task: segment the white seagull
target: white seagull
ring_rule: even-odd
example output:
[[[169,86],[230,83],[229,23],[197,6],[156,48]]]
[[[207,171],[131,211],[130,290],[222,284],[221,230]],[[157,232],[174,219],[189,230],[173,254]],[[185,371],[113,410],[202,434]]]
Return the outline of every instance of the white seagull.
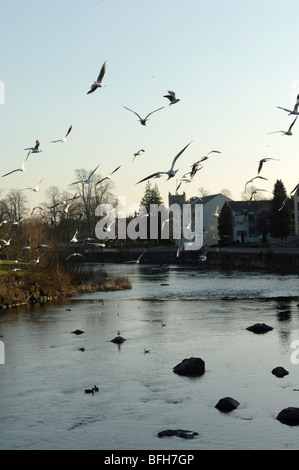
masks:
[[[32,153],[39,153],[43,151],[39,148],[40,144],[40,143],[37,139],[36,141],[36,145],[33,147],[23,149],[26,150],[31,150]]]
[[[219,217],[220,213],[219,215],[219,206],[217,205],[214,213],[212,214],[216,217]]]
[[[67,141],[67,138],[72,129],[72,125],[71,125],[68,130],[64,137],[61,139],[53,141],[51,141],[51,143],[55,143],[59,142],[64,143]]]
[[[19,171],[24,172],[25,170],[25,165],[28,159],[31,152],[31,151],[30,149],[27,155],[20,168],[13,170],[1,176],[3,177],[7,176],[15,172]]]
[[[207,252],[208,250],[207,245],[204,250],[200,256],[199,256],[198,260],[203,261],[203,262],[207,260]]]
[[[199,163],[208,159],[210,154],[212,153],[216,153],[220,154],[222,152],[215,150],[213,150],[209,152],[196,163]]]
[[[137,184],[141,183],[142,182],[151,178],[158,178],[162,176],[164,174],[168,175],[167,181],[168,180],[175,176],[178,170],[174,170],[174,166],[177,160],[180,156],[192,142],[192,141],[184,147],[174,158],[170,170],[162,172],[157,172],[148,176],[145,178],[136,183]]]
[[[278,210],[279,211],[281,211],[285,205],[289,197],[291,197],[291,196],[299,187],[299,183],[298,183],[285,199],[282,204]]]
[[[43,207],[39,206],[35,206],[32,210],[32,211],[30,215],[32,216],[35,210],[39,209],[40,211],[44,211],[45,209]]]
[[[134,161],[136,157],[140,155],[146,151],[144,149],[140,149],[138,152],[134,153],[132,161]]]
[[[27,265],[32,264],[38,264],[41,257],[45,255],[43,254],[41,254],[37,259],[29,261],[27,264]]]
[[[29,190],[31,190],[35,192],[38,192],[39,190],[39,186],[43,180],[43,179],[33,188],[25,188],[20,191]]]
[[[288,114],[291,115],[299,115],[298,107],[299,105],[299,93],[297,96],[296,102],[294,106],[293,110],[292,110],[282,107],[277,106],[277,108],[284,110],[290,113]]]
[[[79,229],[77,228],[72,238],[69,242],[70,243],[76,243],[80,240],[77,239],[78,232],[79,234]]]
[[[90,184],[92,181],[92,176],[95,172],[99,166],[99,164],[89,175],[85,180],[80,180],[72,183],[69,185],[79,184],[77,183]]]
[[[68,214],[69,210],[69,208],[74,201],[74,200],[78,198],[77,193],[76,193],[73,198],[68,200],[68,202],[66,202],[66,204],[63,210],[57,210],[57,212],[62,212]]]
[[[67,260],[71,257],[75,257],[79,256],[84,258],[85,257],[81,254],[76,252],[74,253],[73,253],[66,258],[65,260]]]
[[[267,190],[263,189],[256,189],[252,191],[250,197],[248,201],[248,205],[250,203],[253,198],[254,195],[258,193],[256,192],[263,191],[268,192]]]
[[[23,269],[18,268],[15,268],[11,269],[11,270],[7,272],[5,276],[6,276],[14,272],[21,271],[23,271]]]
[[[102,182],[107,179],[111,179],[112,175],[121,167],[119,166],[114,170],[107,176],[103,178],[99,181],[96,183],[96,185]]]
[[[169,99],[170,102],[169,105],[172,105],[180,101],[180,99],[176,98],[175,92],[170,90],[166,90],[168,91],[168,95],[164,95],[165,98]]]
[[[30,244],[30,238],[28,238],[26,245],[21,249],[26,250],[30,250],[31,249]]]
[[[98,76],[97,81],[93,81],[95,82],[91,85],[89,92],[88,90],[87,94],[91,94],[92,93],[98,88],[104,87],[105,86],[102,82],[104,76],[106,71],[106,61],[105,61]]]
[[[263,158],[265,159],[261,159],[259,162],[258,173],[259,174],[262,168],[264,163],[270,161],[270,160],[274,160],[278,161],[278,159],[272,158]]]
[[[287,131],[276,131],[268,133],[268,134],[281,133],[284,135],[289,135],[289,136],[293,135],[292,133],[292,129],[298,117],[297,115],[296,117],[292,123],[291,124]]]
[[[260,179],[267,180],[267,178],[260,176],[255,176],[255,177],[246,182],[244,191],[246,191],[246,188],[248,184],[252,182],[256,179]]]
[[[187,183],[191,183],[192,182],[195,175],[191,177],[191,172],[184,174],[179,181],[179,182],[176,188],[176,190],[177,192],[180,187],[182,183],[183,182]],[[186,176],[190,175],[190,177],[189,178]]]
[[[130,111],[136,115],[138,117],[141,124],[141,125],[146,126],[146,122],[151,114],[152,114],[164,108],[165,107],[161,107],[149,113],[145,118],[141,118],[141,116],[136,112],[130,109],[125,106],[124,107],[124,108]]]
[[[0,239],[0,243],[3,243],[3,246],[0,248],[2,249],[12,244],[10,243],[12,239],[11,237],[9,240]]]
[[[146,248],[137,259],[138,260],[132,260],[124,262],[127,264],[140,264],[140,260],[141,258],[147,250]]]

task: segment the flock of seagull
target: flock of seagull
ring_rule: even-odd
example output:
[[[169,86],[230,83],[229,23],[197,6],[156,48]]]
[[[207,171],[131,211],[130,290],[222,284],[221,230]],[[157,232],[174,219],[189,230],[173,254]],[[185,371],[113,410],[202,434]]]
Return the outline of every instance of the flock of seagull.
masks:
[[[147,176],[138,181],[136,185],[148,180],[158,178],[166,175],[168,180],[175,177],[178,171],[175,167],[178,159],[186,150],[191,145],[192,141],[176,154],[169,169],[158,171]],[[211,154],[221,154],[220,150],[211,150],[200,159],[192,164],[190,171],[183,174],[176,187],[176,192],[183,183],[191,183],[198,171],[203,168],[202,163],[208,159]],[[26,164],[31,154],[36,154],[43,151],[40,147],[40,143],[37,139],[34,146],[23,149],[28,152],[20,167],[12,170],[2,175],[3,178],[19,171],[24,173]],[[276,131],[268,134],[280,133],[291,137],[293,128],[297,120],[299,113],[299,94],[293,109],[281,107],[276,107],[285,111],[290,115],[296,116],[286,131]],[[105,87],[103,81],[107,67],[107,62],[105,61],[96,80],[92,84],[87,94],[89,95],[93,93],[98,89]],[[263,165],[267,162],[278,159],[269,157],[261,159],[258,163],[257,175],[245,183],[245,192],[248,185],[257,179],[264,180],[268,179],[260,175]],[[88,185],[94,181],[94,175],[99,166],[98,164],[90,173],[87,177],[70,183],[69,186],[79,185],[77,184]],[[143,118],[135,111],[125,106],[124,108],[137,116],[141,125],[145,126],[151,115],[163,109],[165,106],[160,107],[150,112]],[[167,90],[167,93],[163,97],[169,100],[169,106],[173,106],[181,100],[176,97],[175,91]],[[74,197],[58,203],[54,206],[64,204],[63,210],[57,209],[57,211],[67,213],[70,206],[75,199],[79,197],[76,193]],[[71,124],[63,137],[59,139],[50,141],[52,143],[66,143],[72,130]],[[121,164],[109,174],[94,184],[97,185],[106,180],[110,180],[115,172],[121,168]],[[35,186],[22,189],[21,191],[30,190],[37,193],[43,180],[42,178]],[[254,188],[251,192],[248,204],[258,192],[267,190]],[[141,155],[146,151],[140,148],[133,156],[133,163],[137,156]],[[73,256],[83,256],[79,253],[74,253],[66,258],[67,259]],[[298,184],[288,196],[289,198],[298,188]],[[39,206],[33,208],[31,216],[36,209],[44,210]],[[55,223],[52,217],[48,226],[54,225]],[[0,240],[4,245],[0,246],[2,250],[7,244]],[[282,209],[287,200],[287,197],[280,209]],[[206,253],[201,259],[206,259]],[[34,262],[39,263],[39,258]],[[215,214],[215,216],[219,216],[219,213]]]

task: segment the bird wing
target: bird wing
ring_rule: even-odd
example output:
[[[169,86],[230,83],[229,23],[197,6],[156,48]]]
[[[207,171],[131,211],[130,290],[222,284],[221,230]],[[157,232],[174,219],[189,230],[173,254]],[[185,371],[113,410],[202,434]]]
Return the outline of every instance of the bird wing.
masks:
[[[17,171],[21,171],[18,169],[14,169],[16,170],[13,170],[1,176],[3,177],[7,176]]]
[[[91,88],[87,93],[88,94],[90,94],[94,92],[97,88],[96,86],[92,85]]]
[[[93,174],[94,174],[97,169],[99,165],[97,165],[97,167],[92,171],[88,177],[89,180],[90,178]]]
[[[265,160],[260,160],[258,170],[258,174],[259,174],[262,168],[264,161]]]
[[[36,150],[38,150],[39,146],[40,146],[40,142],[37,140],[36,139],[36,144],[34,148]]]
[[[96,183],[96,185],[104,181],[105,180],[109,178],[107,177],[105,177],[103,178]]]
[[[179,157],[186,149],[192,142],[192,141],[184,147],[174,158],[172,163],[171,170],[173,169],[176,162]]]
[[[157,172],[155,173],[150,175],[136,183],[137,184],[141,183],[142,182],[152,178],[161,176],[163,174],[168,174],[168,172]]]
[[[124,108],[132,112],[139,117],[140,120],[142,120],[141,116],[136,112],[130,109],[125,106],[124,107]]]
[[[65,136],[66,138],[68,136],[72,129],[72,125],[71,125],[68,130]]]
[[[291,130],[295,123],[298,117],[297,115],[296,117],[290,126],[288,130],[288,131],[292,131]]]
[[[100,72],[97,79],[97,82],[101,83],[106,71],[106,62],[105,60],[104,64],[103,64]]]
[[[171,95],[172,98],[175,99],[175,92],[170,90],[168,90],[166,91],[170,94],[168,95]]]
[[[114,169],[112,173],[110,173],[110,177],[111,176],[121,167],[119,165],[115,170]]]
[[[164,107],[165,106],[161,107],[149,113],[145,118],[145,120],[152,114],[164,108]]]
[[[277,106],[277,108],[284,110],[292,114],[294,112],[292,110],[285,108]]]

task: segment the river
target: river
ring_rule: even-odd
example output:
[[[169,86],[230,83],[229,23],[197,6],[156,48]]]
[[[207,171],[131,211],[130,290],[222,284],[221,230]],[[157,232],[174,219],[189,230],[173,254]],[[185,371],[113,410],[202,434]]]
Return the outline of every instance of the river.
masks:
[[[1,312],[0,333],[5,346],[5,364],[0,364],[0,449],[19,450],[76,450],[144,450],[175,449],[191,450],[299,449],[299,427],[290,427],[279,422],[275,417],[284,407],[299,406],[299,365],[291,361],[291,343],[299,337],[298,276],[257,273],[205,271],[196,267],[123,264],[97,264],[89,267],[106,271],[108,276],[128,276],[133,288],[125,291],[89,293],[75,297],[61,304],[38,305]],[[199,357],[205,361],[205,374],[196,378],[178,376],[172,368],[186,358]],[[187,429],[198,433],[192,440],[176,437],[158,438],[157,433],[166,429]],[[219,399],[227,396],[234,397],[240,404],[236,410],[225,414],[214,408]],[[259,335],[245,329],[255,323],[265,323],[273,327],[272,331]],[[270,372],[276,366],[282,366],[290,372],[283,378],[278,378]],[[126,340],[121,346],[111,342],[119,330]],[[86,394],[84,390],[95,385],[100,389],[93,394]],[[70,333],[77,329],[85,331],[80,336]]]

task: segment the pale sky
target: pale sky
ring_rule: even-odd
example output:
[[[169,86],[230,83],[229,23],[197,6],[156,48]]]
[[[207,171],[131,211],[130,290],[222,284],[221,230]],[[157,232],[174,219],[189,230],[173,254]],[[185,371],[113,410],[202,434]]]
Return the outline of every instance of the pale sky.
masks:
[[[288,128],[294,118],[276,106],[293,108],[299,88],[299,67],[297,63],[299,32],[298,28],[299,0],[212,0],[208,2],[199,0],[54,0],[47,2],[36,0],[12,0],[2,3],[0,36],[1,54],[0,79],[5,87],[5,103],[0,105],[1,124],[0,129],[1,175],[21,166],[26,154],[23,148],[33,146],[37,138],[44,152],[30,156],[24,173],[17,172],[0,180],[3,198],[10,188],[21,189],[34,186],[43,178],[39,193],[26,192],[32,207],[46,200],[45,190],[54,184],[63,190],[75,190],[67,186],[75,180],[75,169],[85,168],[89,172],[99,165],[98,172],[104,177],[121,164],[120,170],[113,176],[115,196],[127,197],[127,204],[140,203],[146,183],[135,184],[141,179],[157,171],[168,171],[175,155],[192,140],[193,142],[177,161],[177,179],[190,170],[191,165],[212,149],[222,153],[211,155],[192,183],[182,184],[179,192],[186,191],[187,197],[196,196],[200,187],[204,187],[211,195],[226,187],[231,191],[233,199],[240,200],[246,181],[257,175],[258,161],[268,156],[279,160],[265,163],[261,175],[269,179],[254,185],[272,192],[275,181],[280,178],[289,193],[298,182],[299,120],[293,128],[294,136],[267,133]],[[157,183],[164,203],[168,205],[168,192],[175,193],[176,178],[166,181],[166,176],[151,181]],[[108,61],[104,79],[105,87],[87,96],[91,84],[96,79],[104,61]],[[145,128],[135,115],[126,110],[124,105],[143,116],[162,106],[166,107],[151,116]],[[168,90],[174,90],[181,101],[171,107],[164,96]],[[74,126],[66,144],[53,144],[49,141],[63,137],[70,125]],[[146,152],[132,163],[133,153],[143,148]]]

